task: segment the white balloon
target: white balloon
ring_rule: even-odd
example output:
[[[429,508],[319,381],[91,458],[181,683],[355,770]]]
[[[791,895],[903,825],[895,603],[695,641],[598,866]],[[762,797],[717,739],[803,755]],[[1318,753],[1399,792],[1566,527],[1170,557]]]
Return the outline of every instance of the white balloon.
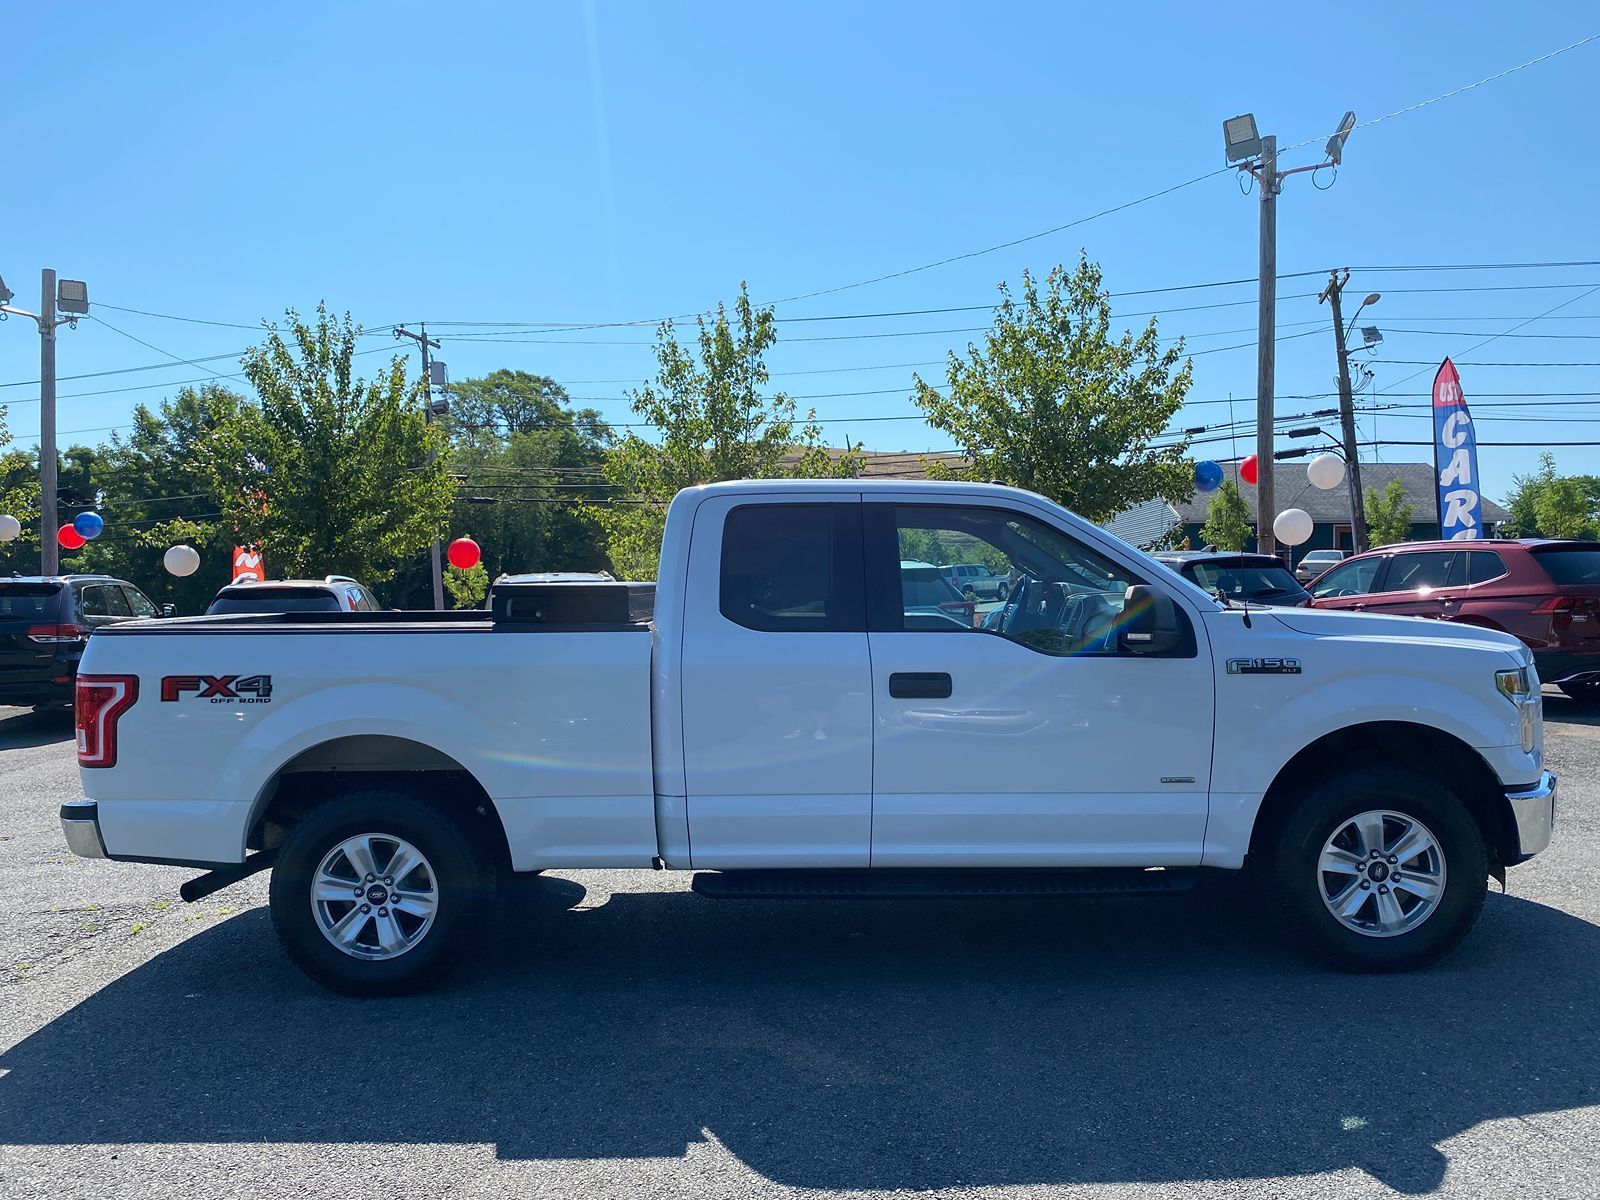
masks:
[[[1307,473],[1310,484],[1322,490],[1331,490],[1338,487],[1343,481],[1345,473],[1345,463],[1339,456],[1331,453],[1322,453],[1313,458],[1308,465]]]
[[[187,577],[196,572],[200,565],[200,556],[195,549],[187,545],[175,545],[165,552],[163,562],[165,569],[174,576]]]
[[[1309,539],[1313,532],[1314,525],[1312,517],[1304,509],[1292,508],[1280,512],[1274,522],[1273,531],[1278,541],[1288,546],[1300,545]]]
[[[0,542],[8,542],[17,538],[21,531],[21,524],[18,519],[11,515],[0,515]]]

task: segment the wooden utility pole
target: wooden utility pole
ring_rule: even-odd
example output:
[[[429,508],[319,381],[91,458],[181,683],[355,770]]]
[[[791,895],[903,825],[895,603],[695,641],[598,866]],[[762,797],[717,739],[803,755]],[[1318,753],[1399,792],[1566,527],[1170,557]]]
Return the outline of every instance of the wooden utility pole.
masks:
[[[1330,273],[1330,281],[1318,301],[1330,303],[1337,351],[1341,433],[1347,469],[1347,484],[1350,490],[1353,552],[1360,553],[1368,549],[1368,541],[1353,402],[1353,393],[1348,367],[1348,353],[1341,306],[1342,289],[1349,277],[1348,269],[1341,273],[1337,270]]]

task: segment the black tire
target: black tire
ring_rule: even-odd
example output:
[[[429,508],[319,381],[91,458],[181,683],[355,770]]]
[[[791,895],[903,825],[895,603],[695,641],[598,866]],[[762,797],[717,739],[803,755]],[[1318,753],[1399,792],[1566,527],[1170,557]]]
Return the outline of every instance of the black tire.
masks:
[[[1600,701],[1600,683],[1588,682],[1569,684],[1564,683],[1557,685],[1566,695],[1575,701],[1589,703]]]
[[[1314,788],[1290,815],[1267,862],[1263,881],[1303,943],[1329,964],[1351,972],[1391,972],[1419,968],[1449,953],[1468,935],[1480,912],[1487,892],[1487,852],[1481,830],[1463,802],[1446,786],[1422,774],[1401,768],[1371,767],[1343,773]],[[1433,834],[1444,860],[1445,885],[1433,911],[1409,931],[1383,937],[1373,936],[1352,929],[1329,911],[1322,894],[1323,877],[1316,868],[1324,846],[1352,817],[1374,810],[1387,810],[1417,820]]]
[[[494,885],[496,871],[461,826],[437,809],[407,793],[378,788],[358,788],[326,802],[293,827],[279,852],[270,880],[270,909],[275,930],[289,958],[313,981],[333,991],[354,996],[398,995],[418,990],[439,979],[478,934]],[[409,948],[388,959],[355,958],[325,937],[311,899],[312,883],[324,859],[342,842],[365,833],[401,838],[421,852],[431,870],[437,907],[431,924]]]

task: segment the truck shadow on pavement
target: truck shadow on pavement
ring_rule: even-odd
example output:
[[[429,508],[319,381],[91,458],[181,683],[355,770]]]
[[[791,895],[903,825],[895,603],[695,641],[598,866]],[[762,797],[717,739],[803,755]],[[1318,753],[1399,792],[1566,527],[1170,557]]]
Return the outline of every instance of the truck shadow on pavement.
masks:
[[[37,712],[26,710],[12,710],[16,715],[0,717],[0,752],[10,749],[30,748],[70,741],[75,737],[73,710],[63,707]]]
[[[625,893],[585,908],[580,884],[546,876],[519,884],[502,932],[440,991],[399,1000],[357,1001],[326,995],[280,957],[264,909],[250,910],[132,970],[0,1057],[0,1143],[329,1142],[493,1144],[503,1159],[677,1157],[709,1136],[762,1176],[800,1188],[873,1189],[1258,1178],[1360,1167],[1401,1192],[1424,1193],[1441,1185],[1447,1163],[1437,1144],[1481,1122],[1600,1103],[1600,1028],[1591,1015],[1600,987],[1600,928],[1548,907],[1492,894],[1477,932],[1452,958],[1420,974],[1358,977],[1326,972],[1242,923],[1234,901],[1204,892],[1181,898],[1109,901],[714,902],[680,891]]]

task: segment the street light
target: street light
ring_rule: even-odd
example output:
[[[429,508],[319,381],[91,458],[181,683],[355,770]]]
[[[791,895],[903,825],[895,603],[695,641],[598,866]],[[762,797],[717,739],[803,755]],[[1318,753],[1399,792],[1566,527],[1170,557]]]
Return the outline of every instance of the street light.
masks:
[[[5,286],[3,278],[0,278],[0,306],[7,305],[14,297],[14,293]]]
[[[1258,273],[1257,386],[1256,390],[1258,547],[1264,553],[1274,552],[1273,526],[1276,516],[1276,495],[1273,477],[1273,429],[1275,374],[1277,243],[1276,220],[1276,198],[1290,175],[1339,166],[1344,146],[1356,123],[1354,111],[1347,111],[1325,145],[1325,156],[1322,162],[1280,171],[1276,136],[1261,136],[1253,113],[1240,114],[1223,122],[1226,161],[1249,173],[1259,186],[1260,198]]]

